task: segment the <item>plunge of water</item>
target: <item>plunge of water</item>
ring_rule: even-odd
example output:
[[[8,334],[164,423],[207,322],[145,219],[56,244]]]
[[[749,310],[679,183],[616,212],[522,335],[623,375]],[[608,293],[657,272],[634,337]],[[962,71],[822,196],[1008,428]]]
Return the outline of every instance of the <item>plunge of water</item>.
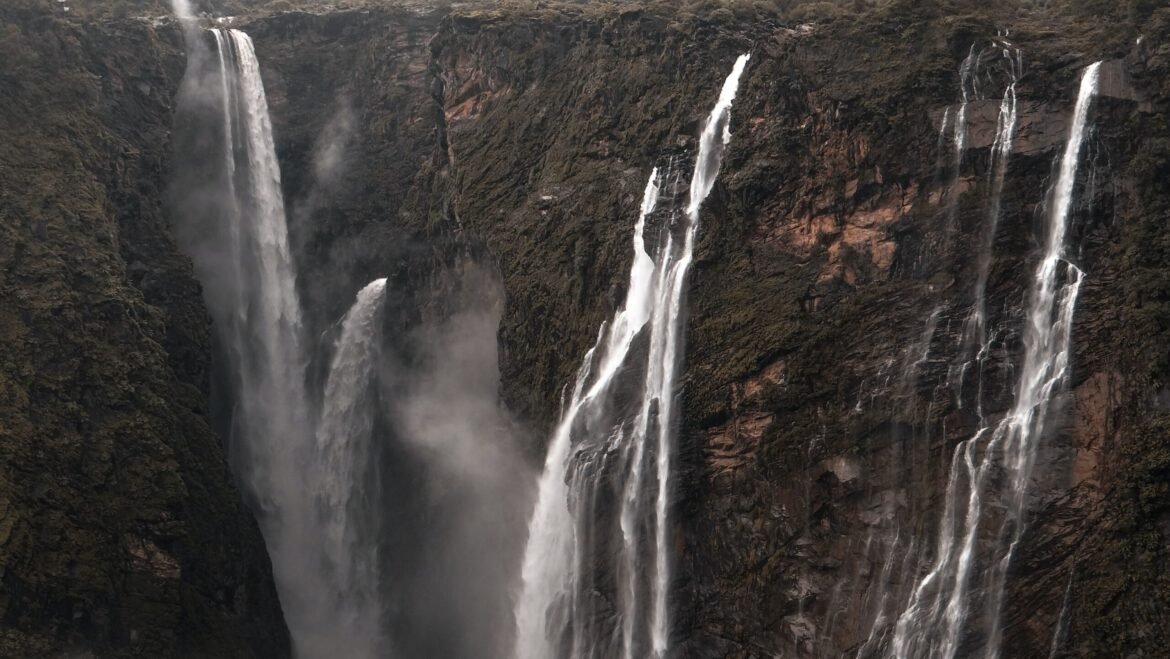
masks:
[[[196,152],[179,154],[181,160],[210,149],[210,158],[195,158],[180,188],[186,202],[173,209],[179,242],[192,258],[215,329],[218,417],[225,425],[233,470],[261,526],[272,563],[275,582],[298,657],[331,657],[342,642],[352,657],[380,656],[372,537],[361,532],[362,520],[351,517],[352,488],[361,486],[356,477],[369,436],[370,416],[356,414],[369,376],[372,322],[384,282],[376,282],[360,293],[357,307],[347,316],[329,379],[320,427],[306,389],[306,365],[300,308],[288,238],[280,174],[260,69],[251,38],[239,30],[210,30],[212,53],[190,19],[189,8],[181,7],[180,15],[188,41],[189,61],[179,101],[180,113],[217,139],[191,142]],[[213,118],[214,128],[201,123]]]
[[[652,172],[646,187],[634,237],[634,256],[626,300],[610,324],[602,326],[596,345],[587,352],[563,415],[552,437],[538,491],[522,568],[522,589],[516,609],[516,658],[664,657],[669,643],[668,595],[670,575],[667,520],[676,410],[677,368],[680,360],[684,286],[693,253],[700,208],[713,187],[730,134],[730,109],[749,55],[738,58],[702,133],[684,213],[680,216],[668,207],[668,222],[661,229],[655,258],[647,251],[644,236],[647,218],[655,211],[663,191],[671,199],[678,182],[673,170]],[[615,591],[619,630],[608,630],[595,601],[598,586]],[[600,502],[615,501],[619,509],[617,529],[594,528]],[[598,552],[605,552],[600,561],[613,561],[616,584],[597,584],[608,576],[598,569]]]
[[[346,656],[353,659],[373,659],[384,656],[382,625],[383,605],[380,597],[377,552],[379,524],[365,503],[377,499],[380,491],[370,464],[373,452],[373,414],[371,395],[380,335],[378,324],[385,294],[386,278],[372,281],[358,293],[355,303],[344,317],[326,384],[320,422],[316,433],[317,451],[315,462],[320,473],[320,483],[316,492],[318,513],[323,531],[324,553],[331,590],[320,598],[318,606],[333,612],[338,627],[327,637],[320,639],[322,645],[306,651],[312,656],[327,656],[338,648],[329,646],[338,637],[347,639]]]

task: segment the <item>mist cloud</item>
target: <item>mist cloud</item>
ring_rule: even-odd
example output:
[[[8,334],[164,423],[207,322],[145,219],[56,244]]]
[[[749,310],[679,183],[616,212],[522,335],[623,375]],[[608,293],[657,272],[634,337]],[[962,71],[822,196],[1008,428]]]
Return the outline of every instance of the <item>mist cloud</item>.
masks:
[[[417,655],[489,659],[508,656],[513,628],[510,591],[518,574],[534,474],[521,455],[521,428],[502,405],[499,393],[498,330],[503,308],[502,286],[492,270],[471,264],[461,274],[455,291],[445,301],[451,312],[443,318],[423,322],[409,337],[414,359],[401,389],[383,403],[405,447],[426,466],[426,491],[420,494],[422,508],[429,511],[432,521],[415,538],[426,555],[408,592],[419,645],[400,649]]]

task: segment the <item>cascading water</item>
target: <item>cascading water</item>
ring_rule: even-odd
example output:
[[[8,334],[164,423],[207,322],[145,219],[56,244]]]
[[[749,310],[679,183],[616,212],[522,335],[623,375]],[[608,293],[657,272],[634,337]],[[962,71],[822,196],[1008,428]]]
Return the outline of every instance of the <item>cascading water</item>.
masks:
[[[895,490],[888,490],[882,497],[880,524],[873,525],[867,534],[864,554],[866,560],[851,577],[858,583],[864,579],[861,571],[868,568],[871,554],[877,559],[872,561],[881,565],[876,578],[867,588],[861,603],[864,619],[872,621],[869,632],[855,654],[858,659],[873,657],[884,644],[889,635],[892,619],[896,616],[905,595],[905,577],[913,568],[917,540],[900,526],[897,516],[899,493]],[[896,404],[903,406],[905,418],[916,419],[914,404],[920,376],[929,359],[944,307],[938,306],[928,317],[923,332],[917,340],[909,346],[904,357],[894,393]],[[890,483],[897,483],[908,452],[916,445],[929,444],[929,437],[920,437],[915,433],[902,433],[891,431]]]
[[[219,369],[229,371],[231,428],[229,446],[239,481],[250,497],[265,536],[283,606],[297,647],[304,643],[304,630],[312,627],[318,558],[313,555],[311,507],[305,489],[312,434],[304,382],[305,374],[301,338],[301,314],[290,255],[280,177],[263,85],[252,40],[239,30],[211,30],[216,49],[212,65],[218,68],[204,92],[218,93],[222,143],[218,213],[210,227],[201,226],[198,235],[185,241],[202,283],[224,359]],[[198,80],[203,72],[190,70],[197,65],[193,59],[187,75]]]
[[[382,657],[373,549],[375,542],[350,514],[361,450],[370,442],[370,414],[357,412],[368,387],[373,322],[385,281],[376,281],[361,292],[356,308],[347,315],[329,379],[319,428],[306,388],[306,359],[302,340],[301,313],[289,244],[279,168],[258,60],[250,37],[239,30],[210,30],[216,52],[209,53],[186,8],[179,7],[191,55],[180,103],[196,107],[214,97],[214,106],[201,106],[218,118],[213,145],[214,187],[192,196],[215,199],[204,212],[176,209],[179,240],[192,257],[212,317],[221,359],[217,363],[230,424],[229,449],[237,476],[254,509],[269,549],[274,575],[297,656],[310,658],[332,656],[342,640],[350,657]]]
[[[1017,121],[1015,86],[1020,74],[1021,57],[1005,36],[998,37],[992,48],[981,50],[972,45],[960,68],[961,101],[952,130],[950,107],[944,111],[938,137],[936,170],[941,174],[949,166],[945,158],[948,133],[954,148],[954,160],[949,163],[952,189],[956,189],[967,141],[967,110],[971,100],[982,100],[979,76],[990,53],[998,51],[1006,62],[1009,81],[1000,104],[989,172],[990,201],[977,256],[977,273],[972,307],[964,324],[958,360],[948,374],[961,398],[963,380],[973,362],[977,367],[975,373],[979,379],[978,408],[981,414],[982,374],[994,337],[987,334],[985,294],[992,261],[992,249],[999,220],[1002,194]],[[881,565],[861,601],[862,619],[870,621],[870,630],[855,654],[860,659],[875,656],[887,643],[893,624],[907,597],[905,577],[914,569],[916,539],[904,531],[893,502],[882,506],[882,524],[870,528],[866,536],[864,566]],[[915,405],[918,380],[927,361],[943,307],[936,307],[928,317],[924,333],[908,350],[893,394],[897,405],[903,406],[903,419],[916,420],[918,412]],[[917,446],[929,443],[929,439],[894,430],[889,437],[892,452],[890,482],[895,483],[905,475],[907,454]],[[951,191],[948,212],[951,221],[955,218],[957,192]],[[863,582],[865,578],[860,572],[852,576],[853,582]],[[929,408],[921,424],[929,425]],[[858,570],[872,571],[874,567],[863,567]],[[958,229],[950,223],[947,230]],[[863,411],[859,400],[857,412]],[[938,394],[931,395],[932,404]]]
[[[324,534],[324,556],[333,590],[318,603],[334,612],[338,628],[333,636],[347,639],[346,656],[355,659],[373,659],[384,656],[381,622],[382,612],[376,551],[378,524],[370,516],[362,493],[377,493],[380,489],[370,480],[374,475],[367,465],[372,451],[374,413],[371,407],[371,386],[374,380],[379,333],[378,327],[386,283],[384,278],[373,281],[360,291],[354,304],[344,318],[326,384],[320,422],[317,431],[317,453],[315,463],[320,472],[320,484],[317,490],[317,506]],[[337,648],[325,646],[307,649],[310,656],[328,656]]]
[[[303,498],[305,465],[311,437],[304,384],[304,361],[301,343],[301,315],[290,254],[280,178],[265,95],[251,38],[239,30],[214,30],[222,101],[225,195],[229,216],[222,220],[223,243],[215,254],[197,249],[194,255],[201,281],[221,284],[208,293],[209,305],[236,379],[231,445],[236,467],[246,488],[255,499],[280,583],[302,578],[306,561],[302,545],[310,529]],[[293,602],[285,601],[291,618],[299,608]]]
[[[517,633],[515,655],[519,659],[607,657],[664,657],[669,643],[668,594],[670,575],[667,516],[676,411],[677,370],[680,360],[684,286],[693,251],[701,206],[713,187],[730,134],[730,109],[749,56],[744,54],[736,62],[704,127],[689,189],[689,199],[680,217],[671,205],[654,257],[647,251],[643,232],[664,191],[673,201],[674,172],[654,170],[647,185],[634,235],[634,257],[626,300],[612,322],[602,328],[596,345],[586,354],[562,418],[553,435],[541,478],[522,568],[522,590],[516,608]],[[593,600],[606,570],[598,568],[598,553],[613,548],[601,561],[613,558],[616,616],[620,629],[607,629]],[[615,529],[594,529],[599,502],[616,500],[620,514]]]
[[[1037,443],[1044,435],[1052,401],[1066,383],[1070,364],[1071,333],[1075,307],[1084,275],[1078,267],[1065,259],[1065,245],[1082,145],[1088,124],[1088,114],[1098,86],[1100,61],[1084,69],[1068,141],[1063,154],[1053,196],[1054,201],[1044,255],[1034,275],[1031,302],[1024,334],[1025,357],[1014,408],[998,430],[1003,435],[1010,482],[1007,499],[1009,516],[1000,535],[1010,537],[1007,553],[994,565],[988,597],[992,620],[988,656],[997,657],[1001,633],[1000,618],[1007,569],[1023,534],[1027,491],[1037,455]]]
[[[979,98],[978,89],[978,70],[980,58],[973,43],[970,49],[969,53],[960,66],[960,80],[961,102],[957,111],[953,135],[955,154],[955,177],[959,176],[963,158],[967,144],[967,122],[966,118],[968,106],[972,97]]]
[[[998,657],[1001,633],[1000,615],[1007,571],[1024,529],[1028,488],[1039,444],[1043,438],[1049,418],[1050,405],[1067,379],[1072,319],[1083,273],[1063,258],[1080,153],[1097,84],[1099,62],[1084,70],[1070,130],[1052,194],[1042,257],[1033,276],[1024,330],[1024,357],[1016,388],[1014,405],[994,427],[983,425],[972,438],[957,445],[952,463],[933,567],[916,584],[909,603],[899,619],[888,654],[893,657],[954,657],[969,634],[968,622],[974,599],[981,599],[986,613],[984,652],[990,658]],[[989,562],[980,560],[977,543],[981,521],[995,507],[1004,515]],[[991,472],[1000,467],[1006,472],[1000,491],[989,491]],[[990,495],[997,497],[994,507],[985,501]],[[973,578],[980,577],[979,589],[972,589]]]

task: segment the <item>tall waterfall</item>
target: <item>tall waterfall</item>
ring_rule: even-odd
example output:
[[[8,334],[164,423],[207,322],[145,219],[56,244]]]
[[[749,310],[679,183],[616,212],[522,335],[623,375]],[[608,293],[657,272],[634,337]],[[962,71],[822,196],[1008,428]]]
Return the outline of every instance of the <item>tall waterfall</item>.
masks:
[[[306,492],[306,473],[312,436],[304,382],[304,359],[301,341],[301,313],[291,261],[280,178],[265,94],[252,40],[239,30],[213,30],[222,116],[224,217],[218,222],[217,243],[193,254],[233,381],[230,450],[242,488],[251,496],[269,549],[278,589],[296,646],[304,645],[303,631],[311,626],[314,595],[319,592],[317,560],[312,549],[313,524]]]
[[[235,381],[231,450],[243,485],[255,498],[284,599],[289,600],[287,585],[305,572],[303,544],[310,529],[304,497],[304,472],[311,436],[304,383],[304,360],[301,342],[301,313],[291,261],[280,178],[264,90],[252,40],[239,30],[214,30],[222,96],[223,162],[227,216],[222,221],[218,251],[197,250],[194,256],[201,280],[215,289],[207,292],[219,339],[228,355]],[[292,601],[284,601],[291,618],[299,607]]]
[[[366,456],[356,453],[370,444],[370,414],[357,411],[365,399],[373,345],[372,327],[385,281],[376,281],[361,292],[354,310],[347,315],[329,379],[320,424],[306,389],[306,354],[302,339],[302,323],[272,130],[259,65],[251,39],[240,30],[211,30],[215,51],[209,52],[189,16],[182,17],[191,55],[180,101],[216,118],[213,143],[196,143],[213,154],[210,168],[198,161],[193,169],[215,170],[190,197],[198,209],[176,208],[179,239],[193,260],[214,323],[221,397],[228,401],[222,414],[230,419],[229,449],[236,475],[258,518],[271,557],[276,584],[298,657],[329,657],[343,647],[350,657],[380,657],[373,548],[376,543],[350,515],[354,474]]]
[[[987,636],[984,642],[986,657],[998,657],[1002,629],[1000,618],[1006,575],[1025,525],[1027,494],[1039,443],[1047,430],[1050,406],[1068,376],[1071,325],[1083,273],[1064,258],[1065,242],[1083,139],[1087,128],[1090,105],[1097,88],[1099,62],[1084,70],[1068,137],[1049,205],[1042,256],[1032,279],[1023,331],[1024,355],[1016,385],[1014,405],[997,424],[984,423],[973,436],[957,446],[953,457],[933,567],[916,583],[910,602],[898,620],[889,653],[893,657],[954,658],[969,631],[968,623],[974,600],[982,600]],[[992,557],[980,557],[978,543],[980,527],[987,515],[997,510],[1004,516],[995,535]],[[1004,471],[1003,484],[993,491],[991,473],[999,468]]]
[[[586,353],[561,420],[552,436],[531,522],[522,568],[522,591],[516,607],[516,659],[608,657],[664,657],[669,641],[668,595],[670,576],[667,517],[676,415],[677,370],[681,356],[684,285],[692,257],[701,206],[713,187],[730,134],[730,109],[749,55],[739,56],[704,127],[683,214],[673,203],[673,192],[678,182],[674,168],[653,171],[646,186],[633,240],[634,254],[626,300],[611,322],[601,328],[596,345]],[[654,255],[647,250],[643,234],[663,195],[671,200]],[[610,630],[596,600],[600,589],[616,591],[616,617],[621,630]],[[619,517],[614,528],[596,528],[602,505],[616,505]]]
[[[386,282],[384,278],[373,281],[360,291],[354,304],[344,318],[329,372],[317,435],[317,453],[315,461],[321,474],[317,502],[324,534],[324,552],[332,590],[318,602],[337,616],[335,636],[347,639],[346,656],[355,659],[373,659],[383,656],[381,625],[382,610],[380,598],[376,550],[378,525],[367,513],[366,498],[380,489],[371,481],[374,475],[367,466],[372,450],[374,416],[370,399],[379,334],[378,329]],[[312,656],[328,656],[336,647],[313,648]]]

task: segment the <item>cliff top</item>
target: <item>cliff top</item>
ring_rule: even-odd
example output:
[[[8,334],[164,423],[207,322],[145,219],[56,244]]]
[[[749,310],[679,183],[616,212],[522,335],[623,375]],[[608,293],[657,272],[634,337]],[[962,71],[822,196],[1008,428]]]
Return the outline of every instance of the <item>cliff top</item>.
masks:
[[[640,10],[686,14],[707,14],[729,12],[741,18],[754,14],[772,15],[794,20],[831,20],[842,17],[861,17],[872,11],[887,11],[892,8],[908,9],[926,15],[962,15],[976,11],[1006,20],[1034,18],[1047,19],[1073,17],[1109,17],[1135,21],[1150,13],[1159,4],[1154,0],[1123,0],[1119,3],[1095,0],[990,0],[976,4],[963,0],[936,0],[932,2],[897,0],[191,0],[197,12],[211,17],[252,16],[292,11],[322,14],[343,11],[380,9],[435,10],[474,14],[491,13],[534,13],[564,11],[603,14],[621,11]],[[166,17],[173,13],[168,0],[9,0],[3,4],[10,10],[49,12],[76,18]]]

